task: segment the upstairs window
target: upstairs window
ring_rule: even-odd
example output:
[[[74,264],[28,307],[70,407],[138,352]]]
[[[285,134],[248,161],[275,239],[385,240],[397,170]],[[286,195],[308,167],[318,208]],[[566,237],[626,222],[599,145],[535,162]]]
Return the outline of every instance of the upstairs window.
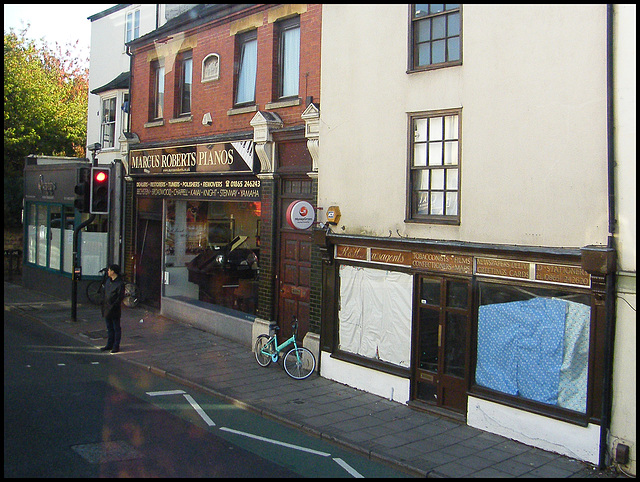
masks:
[[[300,21],[298,16],[278,23],[278,52],[277,56],[278,88],[278,98],[285,98],[298,96],[299,90],[300,39]]]
[[[178,116],[190,114],[191,112],[192,77],[192,64],[193,66],[192,51],[183,53],[181,59],[179,66],[179,74],[180,76],[178,86]]]
[[[151,74],[150,117],[150,121],[164,118],[163,117],[163,113],[165,85],[165,74],[164,61],[160,59],[151,64]]]
[[[115,134],[116,112],[116,97],[105,99],[102,100],[101,135],[101,141],[102,149],[106,149],[115,147],[114,142]]]
[[[255,104],[256,77],[257,71],[257,31],[254,30],[238,37],[237,50],[237,59],[236,63],[237,67],[235,105],[250,104]]]
[[[460,111],[452,111],[422,114],[410,116],[410,169],[409,218],[413,220],[449,224],[459,224],[460,209],[459,205],[460,193]]]
[[[461,63],[461,11],[460,4],[412,4],[411,9],[411,43],[412,47],[410,63],[410,70],[414,70],[452,65],[457,65]]]
[[[126,41],[127,43],[139,37],[140,35],[140,10],[136,10],[127,13],[126,18]]]

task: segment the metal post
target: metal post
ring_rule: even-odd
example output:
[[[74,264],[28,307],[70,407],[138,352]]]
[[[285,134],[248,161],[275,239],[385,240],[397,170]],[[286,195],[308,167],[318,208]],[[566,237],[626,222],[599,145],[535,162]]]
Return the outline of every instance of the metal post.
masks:
[[[71,308],[71,321],[75,322],[77,318],[77,285],[81,271],[81,265],[78,264],[78,236],[80,231],[86,226],[92,223],[97,216],[93,213],[89,218],[74,229],[73,240],[72,270],[72,285]],[[76,268],[80,268],[78,272],[76,272]]]

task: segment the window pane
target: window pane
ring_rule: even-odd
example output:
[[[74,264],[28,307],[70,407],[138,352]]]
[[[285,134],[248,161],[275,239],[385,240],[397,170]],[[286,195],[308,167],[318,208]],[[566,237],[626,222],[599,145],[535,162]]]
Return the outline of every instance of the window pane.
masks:
[[[442,134],[443,136],[442,129],[442,117],[434,117],[429,119],[429,141],[439,140],[443,140]]]
[[[447,181],[446,186],[447,190],[457,190],[458,188],[458,170],[456,169],[447,169]]]
[[[431,189],[444,190],[444,181],[445,173],[444,169],[435,169],[431,170],[431,174],[432,172],[431,181]]]
[[[457,314],[447,313],[445,333],[444,366],[444,372],[464,379],[466,347],[466,316]]]
[[[457,115],[453,116],[444,116],[445,135],[445,139],[458,139],[458,116]]]
[[[181,109],[180,113],[183,114],[191,112],[191,99],[192,77],[192,58],[184,59],[183,65],[182,92],[182,98]]]
[[[468,283],[463,281],[451,281],[447,280],[447,306],[450,307],[457,308],[466,309],[468,305]]]
[[[428,164],[431,166],[438,165],[442,165],[442,143],[438,142],[429,144],[429,151]]]
[[[435,215],[444,215],[444,192],[431,192],[430,199],[430,214]]]
[[[431,62],[430,43],[425,43],[417,46],[417,66],[429,65]]]
[[[442,12],[444,9],[444,4],[430,4],[430,14]]]
[[[436,280],[424,279],[424,277],[421,281],[421,303],[428,304],[438,306],[440,305],[440,281]]]
[[[432,42],[432,63],[440,63],[445,62],[446,59],[445,54],[445,50],[446,40],[440,40]]]
[[[432,39],[441,39],[445,38],[446,34],[446,16],[439,16],[432,19]]]
[[[416,4],[414,7],[414,15],[417,17],[422,16],[428,14],[428,4]]]
[[[458,141],[449,141],[444,143],[445,152],[444,155],[444,164],[449,165],[458,165]]]
[[[427,139],[427,119],[414,119],[414,142],[425,142]]]
[[[448,47],[448,61],[452,61],[459,60],[460,58],[459,37],[453,37],[455,38],[448,39],[447,43]]]
[[[416,200],[415,204],[416,208],[416,214],[423,215],[428,215],[429,199],[429,193],[427,192],[421,191],[416,193]]]
[[[418,190],[428,190],[429,186],[430,170],[420,170],[414,172],[414,188]]]
[[[420,369],[437,372],[438,366],[438,343],[439,315],[438,311],[430,309],[420,308],[420,324],[419,331],[420,335],[419,346],[419,356],[418,365]]]
[[[458,214],[458,192],[446,192],[446,215],[451,215],[453,216]]]
[[[424,42],[428,42],[430,39],[430,28],[431,22],[428,20],[424,20],[417,23],[416,28],[417,26],[416,33],[416,41],[419,43]]]
[[[426,148],[426,144],[422,143],[414,145],[414,159],[413,164],[415,167],[426,166],[427,164]]]
[[[257,39],[246,41],[242,46],[236,98],[236,103],[241,103],[254,102],[255,98],[255,91],[257,67]]]
[[[460,31],[460,16],[459,12],[454,14],[447,15],[447,37],[451,37],[459,35]]]
[[[299,68],[300,46],[300,28],[294,28],[283,31],[283,40],[284,44],[282,81],[282,96],[285,97],[298,95],[299,83]]]
[[[157,67],[156,74],[156,87],[155,110],[155,118],[163,118],[164,93],[164,81],[165,71],[164,67]]]

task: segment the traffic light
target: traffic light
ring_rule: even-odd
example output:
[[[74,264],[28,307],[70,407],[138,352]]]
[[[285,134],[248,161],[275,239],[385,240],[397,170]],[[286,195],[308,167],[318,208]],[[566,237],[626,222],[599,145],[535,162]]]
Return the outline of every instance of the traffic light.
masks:
[[[90,208],[89,212],[92,214],[108,214],[110,205],[110,184],[109,180],[110,172],[110,168],[92,167],[91,170],[90,193]]]
[[[77,171],[77,182],[74,188],[75,195],[74,206],[76,209],[82,213],[89,213],[90,195],[90,173],[91,169],[88,167],[80,167]]]

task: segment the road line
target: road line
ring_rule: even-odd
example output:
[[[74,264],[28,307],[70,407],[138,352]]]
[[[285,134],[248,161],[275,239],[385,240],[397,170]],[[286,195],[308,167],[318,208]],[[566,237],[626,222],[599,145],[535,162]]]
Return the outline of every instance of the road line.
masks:
[[[330,456],[331,454],[295,445],[284,442],[279,441],[248,433],[224,427],[220,427],[220,431],[221,430],[241,435],[258,440],[302,451],[326,457]]]
[[[364,478],[364,476],[362,475],[354,469],[348,464],[340,458],[333,458],[333,460],[355,478]]]
[[[184,396],[191,405],[209,426],[214,426],[216,425],[213,421],[204,411],[194,399],[189,395],[185,393],[183,396]]]
[[[147,395],[152,396],[158,396],[171,395],[182,394],[187,393],[182,390],[170,390],[166,391],[148,392],[146,392]]]

